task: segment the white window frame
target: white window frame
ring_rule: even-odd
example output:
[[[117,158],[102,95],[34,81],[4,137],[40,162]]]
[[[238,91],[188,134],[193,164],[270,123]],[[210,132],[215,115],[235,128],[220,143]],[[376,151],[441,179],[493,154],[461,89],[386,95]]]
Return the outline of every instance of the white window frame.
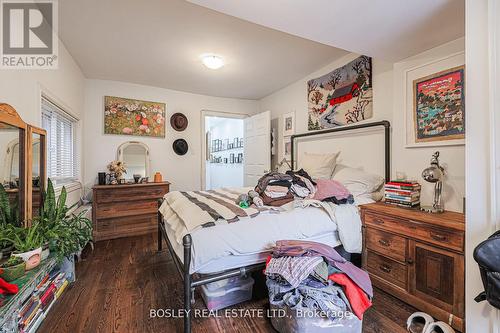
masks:
[[[77,129],[79,125],[79,119],[71,114],[66,107],[65,107],[54,98],[44,93],[41,93],[40,104],[41,119],[45,112],[43,109],[43,100],[45,100],[55,108],[51,111],[57,113],[68,120],[72,123],[72,147],[73,169],[73,176],[60,178],[52,176],[50,173],[50,161],[51,151],[50,153],[51,143],[50,133],[47,129],[47,177],[53,181],[57,193],[64,185],[67,189],[73,185],[79,184],[80,173],[80,169],[78,137],[78,133]],[[41,126],[43,128],[43,121]]]

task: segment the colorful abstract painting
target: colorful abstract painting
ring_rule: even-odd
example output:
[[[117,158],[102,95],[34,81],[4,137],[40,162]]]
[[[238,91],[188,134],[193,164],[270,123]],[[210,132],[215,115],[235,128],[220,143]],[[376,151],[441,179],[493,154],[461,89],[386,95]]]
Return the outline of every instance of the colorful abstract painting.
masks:
[[[307,84],[308,108],[308,130],[316,130],[335,127],[358,122],[372,117],[373,111],[372,70],[372,65],[371,58],[366,56],[360,56],[360,57],[339,68],[338,68],[327,74],[315,79],[310,80]]]
[[[105,106],[104,129],[104,134],[132,135],[139,136],[165,137],[165,112],[166,107],[165,103],[160,103],[138,100],[117,97],[105,96]]]
[[[415,138],[416,142],[423,142],[449,140],[464,139],[465,135],[465,109],[464,86],[464,67],[460,66],[437,73],[414,81],[414,112]]]

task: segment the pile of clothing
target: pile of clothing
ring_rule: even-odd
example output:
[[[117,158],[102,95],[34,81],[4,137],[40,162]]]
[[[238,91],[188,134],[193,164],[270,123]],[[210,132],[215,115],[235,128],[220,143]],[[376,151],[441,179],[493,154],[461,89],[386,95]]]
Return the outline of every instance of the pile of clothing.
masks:
[[[284,174],[277,172],[270,172],[259,179],[257,186],[255,187],[255,191],[259,194],[262,200],[264,205],[269,206],[281,206],[290,202],[294,200],[294,197],[291,191],[292,183],[292,178],[290,175]]]
[[[256,187],[252,194],[249,192],[250,201],[252,201],[256,192],[259,195],[263,205],[279,207],[294,200],[311,199],[322,201],[331,202],[338,205],[341,204],[354,203],[354,199],[352,195],[340,182],[330,179],[321,179],[313,180],[305,170],[301,169],[297,171],[288,171],[284,174],[277,172],[271,172],[260,178]],[[259,205],[254,201],[258,207]]]
[[[270,305],[279,308],[288,308],[295,311],[299,309],[303,313],[308,311],[317,317],[326,318],[333,320],[340,317],[346,317],[347,312],[352,313],[361,320],[365,311],[372,305],[373,290],[368,273],[352,264],[344,258],[333,248],[324,244],[309,241],[287,240],[282,240],[277,242],[273,251],[266,264],[265,273],[267,277],[266,282],[268,288]]]

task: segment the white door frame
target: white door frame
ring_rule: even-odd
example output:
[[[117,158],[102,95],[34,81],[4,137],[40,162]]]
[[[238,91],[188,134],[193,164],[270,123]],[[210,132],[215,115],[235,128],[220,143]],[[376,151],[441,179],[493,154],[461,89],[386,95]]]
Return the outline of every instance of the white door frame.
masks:
[[[206,186],[206,161],[207,155],[206,146],[207,148],[206,136],[205,119],[207,116],[214,117],[218,117],[239,119],[243,119],[249,117],[250,115],[242,113],[235,113],[202,109],[201,112],[201,176],[201,190],[205,190]]]

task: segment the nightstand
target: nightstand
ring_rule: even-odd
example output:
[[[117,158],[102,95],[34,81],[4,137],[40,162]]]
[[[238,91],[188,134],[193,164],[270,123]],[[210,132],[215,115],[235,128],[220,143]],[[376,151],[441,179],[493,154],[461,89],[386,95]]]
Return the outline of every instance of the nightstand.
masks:
[[[416,209],[405,208],[382,203],[374,203],[360,206],[363,225],[363,246],[362,265],[370,274],[373,284],[396,297],[442,321],[449,323],[454,328],[463,332],[464,328],[465,308],[464,264],[465,222],[464,214],[447,211],[441,214],[429,214]]]

